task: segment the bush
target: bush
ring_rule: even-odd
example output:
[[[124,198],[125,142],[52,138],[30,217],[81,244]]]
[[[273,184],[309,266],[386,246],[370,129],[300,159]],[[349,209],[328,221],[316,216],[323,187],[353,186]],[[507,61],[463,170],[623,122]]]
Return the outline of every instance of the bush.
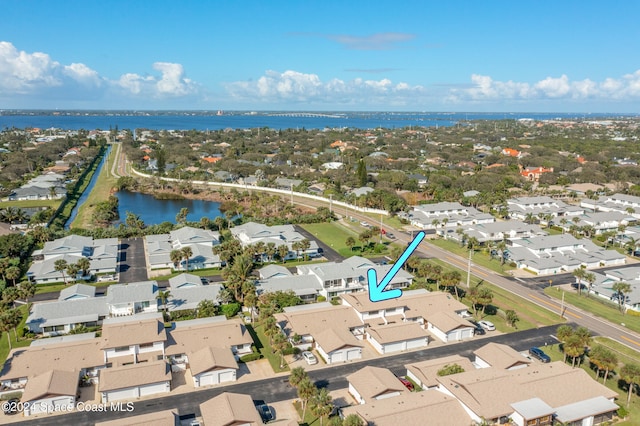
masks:
[[[227,318],[231,318],[235,316],[240,311],[241,307],[239,303],[229,303],[221,306],[221,311]]]
[[[262,356],[261,354],[257,352],[253,352],[253,353],[242,356],[239,361],[243,363],[245,363],[257,360],[262,358]]]
[[[341,303],[341,299],[338,297],[333,297],[330,302],[331,304],[336,305],[340,305]]]
[[[623,419],[626,418],[629,414],[628,410],[623,406],[619,406],[619,408],[617,411],[618,418],[619,417]]]
[[[302,352],[301,351],[299,348],[295,347],[292,347],[285,349],[283,352],[284,355],[296,355]]]
[[[326,301],[326,297],[322,296],[318,296],[317,298],[317,302],[324,302]]]

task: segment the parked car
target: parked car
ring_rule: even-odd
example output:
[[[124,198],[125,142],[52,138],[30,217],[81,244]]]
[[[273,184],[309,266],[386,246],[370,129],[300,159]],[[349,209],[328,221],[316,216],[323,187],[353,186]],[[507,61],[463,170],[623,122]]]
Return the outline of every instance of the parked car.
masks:
[[[313,365],[318,363],[318,361],[314,354],[312,352],[308,351],[306,351],[302,352],[302,354],[303,359],[307,362],[308,365]]]
[[[494,331],[495,329],[495,325],[491,322],[486,320],[482,320],[478,322],[479,325],[487,331]]]
[[[272,407],[271,407],[266,404],[261,404],[256,407],[262,419],[263,423],[268,423],[275,420],[275,413]]]
[[[18,398],[12,398],[3,403],[3,411],[5,415],[14,415],[19,413],[19,409],[18,408],[20,403],[20,399]]]
[[[410,391],[414,391],[414,387],[412,383],[410,381],[403,377],[398,377],[399,381]]]
[[[539,348],[537,347],[533,347],[529,349],[529,354],[533,357],[544,363],[548,363],[552,360],[551,359],[546,353]]]
[[[471,321],[471,325],[472,323],[474,328],[473,330],[473,334],[478,334],[483,335],[487,334],[487,332],[481,325],[474,321]]]
[[[394,234],[392,233],[388,233],[387,231],[386,236],[386,237],[390,239],[394,239],[396,238]]]

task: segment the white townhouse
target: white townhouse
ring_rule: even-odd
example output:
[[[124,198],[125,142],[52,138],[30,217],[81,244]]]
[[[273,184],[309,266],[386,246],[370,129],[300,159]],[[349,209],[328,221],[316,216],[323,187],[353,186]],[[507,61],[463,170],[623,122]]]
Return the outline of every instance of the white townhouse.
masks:
[[[27,273],[28,279],[37,284],[74,280],[78,277],[70,277],[65,273],[55,270],[55,261],[64,260],[69,264],[75,264],[82,258],[87,258],[90,262],[89,274],[115,273],[117,269],[119,244],[117,238],[97,239],[76,235],[70,235],[59,239],[45,243],[43,249],[34,251],[32,256],[34,260]]]
[[[491,222],[465,226],[454,229],[449,228],[438,230],[438,234],[444,237],[458,242],[465,238],[470,238],[475,237],[480,243],[497,242],[509,239],[513,240],[548,235],[539,225],[525,223],[519,220],[512,220]]]
[[[176,266],[172,261],[170,255],[173,250],[180,250],[185,247],[191,247],[192,254],[188,260],[188,266],[189,270],[212,268],[218,268],[222,267],[222,262],[218,255],[213,254],[213,247],[219,244],[220,237],[218,232],[185,226],[166,234],[149,235],[145,237],[145,253],[147,260],[147,264],[151,270],[167,269],[184,270],[187,266],[187,260],[182,258]]]
[[[47,336],[54,336],[68,333],[80,327],[91,327],[100,326],[106,318],[158,312],[158,288],[155,280],[135,283],[110,285],[105,296],[95,296],[95,287],[82,284],[71,286],[62,290],[57,301],[36,303],[32,305],[26,324],[30,331]]]
[[[249,222],[229,229],[233,236],[245,247],[259,243],[263,244],[265,248],[271,243],[276,248],[284,244],[289,250],[284,260],[296,259],[305,255],[312,258],[321,256],[321,251],[315,240],[309,240],[296,230],[293,225],[285,225],[269,226],[253,222]],[[294,243],[303,241],[308,240],[311,246],[306,250],[296,250],[292,247]],[[261,253],[263,260],[267,260],[267,253]]]
[[[526,220],[528,215],[532,215],[535,219],[546,223],[545,215],[549,215],[553,218],[558,217],[570,217],[582,215],[586,212],[582,207],[571,205],[547,196],[536,196],[532,197],[520,197],[512,198],[507,200],[507,205],[510,217],[522,220]]]
[[[607,300],[614,304],[618,305],[620,296],[613,288],[616,282],[622,282],[629,283],[631,291],[624,296],[625,299],[623,303],[625,309],[629,309],[640,312],[640,267],[633,267],[607,270],[603,272],[593,272],[595,280],[591,285],[591,293]],[[581,282],[585,287],[584,291],[589,291],[590,283],[583,279],[581,280],[576,279],[577,282]]]
[[[218,304],[218,295],[222,289],[222,285],[216,284],[205,283],[201,277],[186,273],[184,273],[169,279],[170,297],[167,302],[167,307],[168,311],[189,310],[195,310],[200,302],[204,300],[212,301],[214,304]]]
[[[487,213],[483,213],[472,207],[468,207],[456,202],[442,202],[433,204],[424,204],[416,206],[409,212],[408,218],[412,225],[422,229],[436,229],[472,225],[483,223],[490,223],[495,221],[494,217]]]
[[[605,250],[586,239],[578,239],[569,234],[562,234],[539,237],[509,240],[510,246],[508,250],[508,256],[511,261],[515,262],[518,268],[525,269],[537,274],[544,275],[572,271],[580,267],[591,268],[620,265],[626,263],[626,257],[614,250]]]
[[[605,195],[601,196],[596,200],[586,198],[582,200],[580,204],[582,207],[596,211],[607,212],[618,212],[630,215],[637,219],[640,219],[640,197],[618,193],[611,195]]]

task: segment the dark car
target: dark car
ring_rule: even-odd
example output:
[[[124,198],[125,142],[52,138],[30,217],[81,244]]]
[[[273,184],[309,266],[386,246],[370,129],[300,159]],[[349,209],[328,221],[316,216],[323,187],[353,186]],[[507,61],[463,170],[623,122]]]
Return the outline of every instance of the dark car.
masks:
[[[480,325],[479,324],[475,324],[474,333],[474,335],[484,335],[486,334],[486,330]]]
[[[12,398],[3,403],[3,411],[5,415],[14,415],[19,413],[19,409],[20,399],[18,398]]]
[[[273,408],[269,406],[266,404],[261,404],[256,407],[262,419],[263,423],[268,423],[274,420],[275,420],[275,414]]]
[[[548,363],[552,360],[551,359],[546,353],[539,348],[535,347],[533,347],[529,349],[529,354],[533,357],[544,363]]]

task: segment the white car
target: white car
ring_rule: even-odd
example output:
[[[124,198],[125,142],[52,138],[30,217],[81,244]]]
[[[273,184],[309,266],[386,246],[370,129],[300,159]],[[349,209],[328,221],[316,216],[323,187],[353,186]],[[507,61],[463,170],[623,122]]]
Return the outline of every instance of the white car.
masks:
[[[302,352],[302,354],[303,359],[307,362],[308,365],[313,365],[318,363],[318,361],[314,354],[312,352],[308,351],[306,351]]]
[[[494,331],[495,329],[495,325],[491,322],[486,320],[482,320],[477,323],[486,330],[489,331]]]

